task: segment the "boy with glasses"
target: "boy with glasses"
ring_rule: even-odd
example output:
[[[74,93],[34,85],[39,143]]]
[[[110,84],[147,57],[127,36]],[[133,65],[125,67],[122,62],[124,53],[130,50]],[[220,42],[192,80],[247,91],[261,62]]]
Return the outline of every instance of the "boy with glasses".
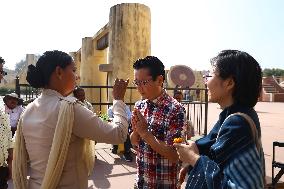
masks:
[[[145,188],[177,188],[178,184],[178,175],[180,168],[177,152],[173,146],[173,139],[180,137],[183,129],[185,111],[181,104],[179,103],[170,96],[167,93],[163,88],[163,84],[165,77],[165,72],[163,63],[156,57],[152,56],[148,56],[142,59],[138,59],[133,65],[135,78],[134,83],[137,87],[138,92],[142,95],[142,100],[136,102],[131,122],[132,122],[132,132],[130,137],[133,145],[137,146],[137,168],[138,166],[137,177],[135,187],[140,189]]]

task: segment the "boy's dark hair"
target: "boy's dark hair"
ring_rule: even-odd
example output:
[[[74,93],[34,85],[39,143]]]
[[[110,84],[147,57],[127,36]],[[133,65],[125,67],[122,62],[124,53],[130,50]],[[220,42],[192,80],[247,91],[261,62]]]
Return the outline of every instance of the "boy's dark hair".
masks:
[[[147,57],[140,59],[136,60],[134,64],[133,65],[133,69],[138,70],[144,68],[148,69],[153,80],[155,81],[158,76],[161,75],[163,76],[163,80],[165,80],[165,68],[163,64],[157,57],[153,56],[147,56]]]
[[[76,89],[73,90],[73,93],[76,97],[76,94],[80,91],[84,91],[84,89],[78,86],[74,88]]]
[[[5,60],[0,56],[0,64],[5,64]]]
[[[262,87],[262,71],[260,66],[258,62],[251,56],[247,53],[242,51],[234,50],[223,50],[215,57],[211,61],[212,65],[219,74],[222,79],[226,79],[230,77],[234,80],[235,86],[233,91],[233,95],[234,103],[250,107],[254,107],[256,104],[260,95]]]
[[[174,91],[174,96],[177,95],[183,95],[182,91],[178,90],[176,91]]]
[[[53,72],[56,68],[58,66],[62,68],[64,68],[71,64],[73,61],[72,57],[66,53],[61,51],[55,50],[53,51],[46,51],[38,60],[35,67],[34,65],[29,65],[28,68],[27,75],[26,79],[32,87],[37,88],[41,88],[49,84],[50,77]]]

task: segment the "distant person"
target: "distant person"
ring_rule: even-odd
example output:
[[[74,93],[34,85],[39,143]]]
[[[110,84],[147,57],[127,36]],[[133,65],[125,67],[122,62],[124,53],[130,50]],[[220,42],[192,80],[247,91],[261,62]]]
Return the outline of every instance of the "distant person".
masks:
[[[258,62],[246,52],[235,50],[224,50],[211,60],[212,68],[212,72],[205,77],[209,78],[207,82],[209,101],[220,105],[223,111],[219,114],[219,119],[214,126],[208,135],[194,142],[190,141],[186,144],[174,144],[178,152],[180,160],[191,166],[181,170],[180,177],[181,182],[185,179],[185,174],[188,173],[186,189],[226,189],[230,188],[255,189],[264,189],[265,175],[264,155],[261,143],[261,130],[258,116],[254,108],[260,95],[262,87],[262,72]]]
[[[17,128],[18,121],[24,109],[19,103],[21,102],[21,100],[16,93],[11,93],[4,96],[3,100],[5,104],[5,113],[9,115],[10,120],[10,124],[12,132],[12,136],[14,136],[15,132],[16,132]]]
[[[176,85],[173,92],[175,94],[178,90],[179,92],[179,85]]]
[[[190,98],[190,90],[189,86],[187,86],[184,91],[184,99],[188,101],[188,100],[192,100]]]
[[[0,55],[0,64],[1,74],[0,72],[1,75],[0,80],[0,84],[5,75],[8,75],[6,74],[8,73],[3,70],[3,66],[5,62],[5,61]]]
[[[76,98],[70,96],[75,87],[77,77],[75,64],[71,56],[64,52],[55,50],[53,51],[46,51],[37,61],[36,66],[32,65],[28,65],[27,80],[32,87],[37,88],[43,88],[41,95],[28,105],[20,119],[17,131],[14,153],[13,168],[13,176],[14,188],[19,189],[37,189],[41,188],[48,189],[62,188],[75,189],[84,189],[88,188],[88,176],[93,169],[93,164],[95,159],[91,141],[95,141],[107,143],[120,143],[126,140],[128,127],[127,116],[125,109],[125,104],[123,101],[128,82],[121,79],[116,79],[113,88],[113,103],[114,121],[110,123],[102,121],[98,116],[86,108],[80,103],[78,103]],[[29,170],[29,178],[27,181],[27,170]],[[29,164],[26,163],[29,158]]]
[[[200,92],[199,85],[195,86],[197,87],[196,92],[196,100],[198,101],[202,100],[200,98]]]
[[[12,169],[13,149],[12,132],[9,123],[9,118],[7,114],[5,114],[5,112],[0,109],[0,188],[3,189],[7,189],[8,187],[8,181],[11,177],[12,173]],[[4,74],[3,68],[3,64],[5,63],[4,59],[0,56],[0,81],[3,77],[3,72]]]
[[[133,158],[131,154],[131,146],[132,148],[131,142],[129,136],[129,134],[128,133],[126,141],[124,143],[124,150],[122,158],[126,161],[128,162],[132,162],[133,160]],[[131,121],[131,116],[132,112],[130,110],[129,106],[125,106],[127,115],[127,119],[130,125]],[[109,106],[108,112],[108,116],[109,118],[113,118],[113,112],[112,110],[113,106],[111,106],[110,108]],[[119,153],[118,152],[118,145],[114,144],[116,145],[113,145],[112,153],[115,154]]]
[[[94,110],[92,104],[86,100],[85,96],[85,92],[83,88],[79,87],[76,87],[73,92],[74,97],[76,98],[83,103],[85,107],[93,112],[94,112]]]
[[[175,91],[174,94],[173,98],[175,98],[178,102],[182,103],[181,102],[183,99],[183,95],[181,91]]]
[[[194,128],[191,122],[192,121],[187,120],[186,116],[186,114],[184,119],[186,120],[185,123],[185,124],[183,128],[183,135],[185,136],[183,136],[185,140],[188,140],[195,135],[194,132]],[[183,98],[183,95],[181,91],[177,91],[174,95],[173,98],[175,98],[180,104]]]
[[[141,96],[142,100],[136,102],[131,122],[133,132],[131,134],[131,141],[133,145],[137,146],[137,154],[136,158],[137,166],[137,176],[135,186],[135,188],[142,189],[147,188],[151,189],[164,188],[176,188],[178,181],[178,177],[180,166],[177,153],[173,145],[174,138],[182,137],[184,123],[185,111],[182,105],[179,103],[164,90],[163,85],[165,78],[165,69],[164,64],[156,57],[152,56],[148,56],[142,59],[138,59],[133,65],[134,71],[134,80],[133,82]]]

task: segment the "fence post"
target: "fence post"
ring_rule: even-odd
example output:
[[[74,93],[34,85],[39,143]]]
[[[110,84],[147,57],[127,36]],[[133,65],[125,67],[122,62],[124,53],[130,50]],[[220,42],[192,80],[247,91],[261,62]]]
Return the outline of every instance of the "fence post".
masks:
[[[20,77],[16,76],[15,83],[15,92],[20,98],[20,89],[19,78]]]
[[[207,85],[205,85],[205,124],[204,131],[204,135],[207,135],[207,131],[208,117],[208,92]]]

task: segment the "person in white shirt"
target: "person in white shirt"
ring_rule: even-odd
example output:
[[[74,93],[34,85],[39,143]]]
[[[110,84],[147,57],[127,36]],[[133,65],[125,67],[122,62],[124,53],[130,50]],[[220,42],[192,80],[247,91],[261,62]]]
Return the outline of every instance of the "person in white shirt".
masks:
[[[85,93],[84,89],[82,88],[77,86],[74,90],[73,93],[74,97],[76,98],[83,103],[85,107],[93,112],[94,112],[94,110],[92,104],[86,100]]]
[[[132,158],[131,151],[132,146],[129,135],[128,133],[126,141],[124,143],[124,149],[123,153],[122,158],[123,159],[128,162],[132,162],[133,160],[133,156]],[[129,107],[129,106],[124,107],[126,108],[127,118],[129,125],[131,125],[131,119],[132,113]],[[110,106],[108,109],[107,113],[109,118],[113,118],[113,106]],[[115,154],[119,153],[118,152],[118,144],[114,144],[112,149],[112,153]]]
[[[194,130],[194,128],[191,121],[186,118],[186,114],[184,119],[186,120],[185,123],[185,124],[183,128],[183,136],[185,140],[188,140],[195,135]],[[175,91],[173,98],[174,98],[180,103],[182,103],[183,95],[181,91]]]
[[[5,104],[5,113],[9,115],[10,120],[10,124],[12,132],[12,135],[13,137],[17,128],[18,121],[22,112],[23,112],[24,108],[20,105],[19,104],[20,99],[16,93],[10,93],[12,94],[7,94],[3,99],[3,100]]]

